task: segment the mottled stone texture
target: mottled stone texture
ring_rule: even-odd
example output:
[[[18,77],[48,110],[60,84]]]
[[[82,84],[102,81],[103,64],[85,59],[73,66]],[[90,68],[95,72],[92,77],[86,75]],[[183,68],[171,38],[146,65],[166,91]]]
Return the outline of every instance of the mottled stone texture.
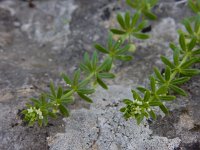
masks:
[[[200,105],[199,101],[200,93],[199,89],[200,81],[200,76],[195,77],[182,87],[190,94],[187,98],[179,97],[176,101],[167,104],[172,114],[165,116],[158,112],[158,120],[151,123],[144,121],[142,125],[137,126],[134,120],[125,121],[119,112],[120,107],[122,107],[122,99],[131,97],[130,89],[138,85],[142,85],[146,86],[148,82],[148,77],[153,71],[153,66],[158,66],[161,70],[163,66],[160,60],[160,55],[164,55],[171,58],[171,52],[168,46],[169,42],[178,42],[176,30],[183,27],[179,24],[182,18],[193,15],[186,5],[180,1],[170,0],[160,0],[159,4],[154,8],[154,12],[158,15],[159,19],[151,23],[152,29],[150,32],[151,38],[145,41],[133,40],[137,47],[133,61],[124,63],[116,62],[114,70],[116,77],[113,81],[107,81],[110,86],[109,92],[98,87],[96,94],[91,95],[95,103],[90,105],[77,98],[74,104],[68,106],[72,110],[70,118],[51,120],[47,127],[40,128],[36,126],[32,127],[28,127],[22,123],[20,118],[17,114],[24,108],[25,104],[30,97],[36,97],[43,91],[48,91],[49,81],[52,80],[57,84],[63,84],[59,75],[60,72],[65,72],[70,75],[78,66],[85,51],[91,54],[94,50],[93,45],[96,42],[104,44],[106,40],[109,28],[117,25],[115,17],[117,13],[121,11],[130,10],[123,1],[105,0],[33,0],[34,6],[30,8],[28,4],[28,0],[0,0],[0,150],[25,150],[29,149],[34,150],[58,149],[73,150],[85,149],[100,150],[136,149],[137,150],[150,149],[154,150],[159,149],[167,150],[169,149],[196,150],[200,149]]]

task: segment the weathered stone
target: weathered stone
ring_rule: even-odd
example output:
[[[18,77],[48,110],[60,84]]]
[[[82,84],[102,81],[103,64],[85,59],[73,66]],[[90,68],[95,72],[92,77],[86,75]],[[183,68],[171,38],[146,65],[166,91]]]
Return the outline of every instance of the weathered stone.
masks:
[[[169,139],[165,137],[153,136],[151,131],[148,126],[146,122],[144,122],[139,127],[134,120],[125,121],[122,115],[119,111],[123,104],[121,102],[123,98],[131,98],[130,87],[116,86],[111,86],[109,90],[106,91],[100,88],[97,89],[97,93],[93,95],[94,104],[91,105],[90,110],[82,109],[73,111],[70,117],[65,119],[65,133],[59,134],[55,136],[53,142],[49,143],[50,149],[55,150],[65,150],[72,149],[70,150],[81,149],[79,150],[91,149],[92,150],[94,146],[99,150],[136,150],[140,150],[145,149],[150,150],[154,149],[155,150],[172,150],[179,146],[181,140],[179,138]]]

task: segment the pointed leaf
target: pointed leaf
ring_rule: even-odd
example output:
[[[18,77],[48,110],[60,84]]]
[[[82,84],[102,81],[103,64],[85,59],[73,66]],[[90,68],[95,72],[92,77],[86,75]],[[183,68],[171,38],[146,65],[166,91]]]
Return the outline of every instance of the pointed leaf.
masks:
[[[177,85],[182,84],[186,82],[191,78],[189,77],[180,77],[182,78],[175,79],[172,81],[170,82],[173,84]]]
[[[125,15],[125,24],[128,29],[130,26],[130,12],[126,12]]]
[[[186,51],[187,50],[186,45],[185,38],[183,34],[181,34],[179,38],[179,43],[182,49],[182,50]]]
[[[152,109],[149,113],[151,117],[155,120],[157,119],[155,118],[157,118],[155,113]]]
[[[115,34],[121,35],[127,33],[123,31],[118,29],[111,29],[110,31]]]
[[[138,21],[138,20],[140,16],[138,12],[136,12],[132,18],[131,27],[134,27]]]
[[[92,103],[94,102],[88,97],[81,93],[78,93],[78,94],[81,98],[87,102]]]
[[[170,85],[170,89],[171,89],[175,92],[181,95],[186,96],[187,96],[187,93],[182,89],[177,86],[174,85]]]
[[[108,54],[109,53],[105,48],[98,44],[95,44],[95,48],[99,51],[103,53],[104,53]]]
[[[59,109],[62,115],[68,117],[69,116],[69,112],[65,106],[61,104],[59,105]]]
[[[97,81],[100,86],[105,89],[108,89],[107,85],[99,78],[97,76]]]
[[[123,30],[124,29],[127,27],[125,27],[125,23],[121,14],[118,14],[117,17],[118,22]]]
[[[140,33],[133,33],[133,37],[134,36],[139,39],[148,39],[149,37],[149,35],[148,34]]]
[[[50,82],[50,86],[51,94],[54,96],[52,97],[56,97],[56,94],[54,85],[52,81]]]
[[[168,114],[169,112],[167,108],[165,107],[167,106],[161,105],[159,106],[160,108],[163,112],[163,113]]]
[[[116,56],[116,60],[117,59],[124,61],[129,61],[133,59],[133,57],[131,56],[123,55],[120,55]]]
[[[95,92],[95,90],[93,89],[78,89],[77,92],[83,94],[91,94]]]
[[[171,95],[168,95],[164,96],[159,96],[159,99],[165,101],[171,101],[175,99],[176,97]]]
[[[115,78],[115,75],[111,73],[99,73],[98,76],[100,78],[106,78],[111,79]]]
[[[182,68],[181,73],[187,76],[191,76],[200,74],[200,70],[198,69],[183,69]]]
[[[160,82],[164,83],[165,81],[161,74],[160,73],[158,69],[158,68],[155,67],[154,70],[154,72],[156,76],[159,80]]]
[[[63,94],[63,90],[62,87],[59,86],[57,92],[57,99],[60,99]]]
[[[169,59],[164,56],[161,56],[161,59],[164,64],[168,66],[172,69],[175,68],[174,64],[172,63],[171,62]]]

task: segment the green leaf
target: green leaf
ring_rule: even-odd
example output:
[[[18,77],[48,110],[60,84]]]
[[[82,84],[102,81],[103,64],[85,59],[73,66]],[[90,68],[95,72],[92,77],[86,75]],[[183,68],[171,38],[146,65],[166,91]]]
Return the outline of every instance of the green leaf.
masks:
[[[129,43],[128,45],[127,45],[120,49],[116,51],[116,54],[121,55],[122,55],[128,51],[131,46],[130,45]]]
[[[119,48],[122,44],[123,42],[122,38],[120,38],[120,39],[116,41],[113,47],[114,50]]]
[[[156,15],[155,15],[149,11],[144,11],[145,16],[150,19],[152,20],[156,20],[157,19]]]
[[[93,54],[92,59],[92,64],[93,68],[97,68],[96,67],[98,61],[97,57],[97,53],[96,50]]]
[[[94,102],[88,97],[81,93],[78,93],[78,94],[81,98],[87,102],[92,103]]]
[[[198,33],[200,29],[200,20],[198,19],[197,21],[197,18],[195,22],[195,26],[194,29],[195,27],[195,32]]]
[[[144,118],[144,115],[142,114],[140,116],[139,114],[136,118],[138,126]]]
[[[181,95],[186,96],[187,96],[187,93],[182,89],[177,86],[174,85],[170,85],[170,89],[171,89],[175,92]]]
[[[180,77],[182,78],[175,79],[171,81],[171,83],[177,85],[182,84],[186,82],[191,78],[189,77]]]
[[[79,83],[78,87],[81,88],[85,86],[90,82],[91,78],[89,79],[87,78],[83,80]]]
[[[127,28],[131,27],[130,26],[130,12],[126,12],[125,15],[125,23]]]
[[[191,76],[200,74],[200,70],[198,69],[183,69],[182,68],[181,73],[187,76]]]
[[[193,31],[191,26],[189,22],[189,20],[185,19],[183,22],[184,25],[189,34],[193,35]]]
[[[110,67],[110,65],[112,61],[113,60],[109,57],[107,57],[104,61],[97,69],[97,71],[100,71],[107,70],[108,67]]]
[[[154,72],[156,76],[159,80],[160,82],[164,83],[165,81],[161,74],[160,73],[158,69],[158,68],[155,67],[154,70]]]
[[[155,113],[152,109],[149,113],[151,117],[155,120],[157,119],[155,118],[157,118]]]
[[[75,70],[73,82],[74,85],[78,85],[79,80],[80,76],[80,70],[77,70],[76,72]]]
[[[167,108],[166,109],[166,105],[165,107],[163,104],[159,106],[160,108],[163,112],[163,113],[168,114],[169,112]]]
[[[172,50],[175,51],[179,50],[180,49],[176,46],[175,45],[174,43],[170,43],[170,45],[169,45]]]
[[[123,31],[118,29],[110,29],[111,32],[115,34],[122,35],[127,33]]]
[[[125,29],[126,27],[125,28],[125,23],[121,14],[118,14],[117,17],[118,23],[120,24],[121,28]]]
[[[171,101],[175,99],[176,97],[171,95],[167,95],[165,96],[159,96],[159,99],[162,100],[167,101]]]
[[[175,68],[174,64],[172,63],[171,62],[169,59],[164,56],[161,56],[161,59],[164,64],[168,66],[172,69]]]
[[[179,64],[179,51],[177,49],[175,52],[174,50],[173,57],[174,63],[177,67]]]
[[[141,22],[137,27],[135,32],[141,31],[141,30],[147,26],[148,21],[146,20],[145,20]]]
[[[115,75],[111,73],[99,73],[98,76],[100,78],[106,78],[111,79],[115,78]]]
[[[149,35],[148,34],[138,33],[133,33],[133,37],[134,36],[139,39],[148,39],[149,37]]]
[[[156,92],[156,94],[160,95],[161,94],[166,94],[168,89],[168,86],[164,85],[161,86],[161,88],[160,86]]]
[[[169,67],[167,66],[166,65],[165,72],[165,80],[168,81],[169,81],[171,75],[171,71]]]
[[[158,2],[158,0],[150,0],[149,3],[150,3],[152,7],[156,5]]]
[[[52,97],[56,97],[56,94],[54,85],[52,81],[50,82],[50,86],[51,94],[54,96]]]
[[[194,64],[198,62],[199,58],[191,58],[190,60],[186,62],[181,65],[181,68],[185,68],[184,69],[188,68]]]
[[[134,100],[139,100],[139,96],[140,97],[138,93],[134,90],[132,89],[131,91],[133,95]]]
[[[144,101],[146,102],[150,99],[150,95],[151,96],[149,91],[147,90],[145,93],[144,97]]]
[[[133,59],[133,57],[131,56],[123,55],[120,55],[116,56],[116,60],[117,59],[124,61],[129,61]]]
[[[90,72],[89,68],[85,65],[82,63],[80,63],[80,66],[79,66],[81,70],[88,73],[89,72]]]
[[[63,79],[66,83],[67,84],[71,85],[71,81],[68,76],[63,73],[61,75]]]
[[[158,106],[162,105],[162,102],[158,101],[153,101],[149,102],[149,105],[152,106]]]
[[[188,45],[188,50],[191,51],[192,51],[192,50],[196,45],[196,38],[192,38],[189,44]]]
[[[138,21],[138,20],[140,16],[138,12],[136,12],[133,16],[132,18],[131,27],[134,27]]]
[[[152,92],[155,93],[156,89],[156,85],[155,78],[152,76],[150,76],[150,84]]]
[[[137,90],[143,93],[145,93],[147,89],[143,87],[137,87]]]
[[[109,53],[105,48],[98,44],[95,44],[95,48],[99,51],[103,53],[104,53],[108,54]]]
[[[63,93],[63,91],[62,87],[59,86],[57,92],[57,99],[60,99]]]
[[[83,94],[91,94],[95,92],[95,90],[93,89],[78,89],[77,92]]]
[[[97,76],[97,81],[100,86],[105,89],[108,89],[107,85],[98,77]]]
[[[185,38],[183,34],[182,33],[179,37],[179,43],[182,49],[182,50],[187,51],[185,40]]]
[[[70,97],[66,98],[61,98],[61,103],[67,105],[65,104],[69,104],[73,102],[74,102],[74,98],[73,97]]]
[[[200,53],[200,49],[194,51],[193,50],[192,55],[199,55]]]
[[[191,9],[196,13],[198,13],[199,10],[198,9],[195,5],[195,4],[192,0],[188,0],[188,3]]]
[[[124,99],[123,102],[124,103],[128,105],[132,104],[134,102],[128,99]]]
[[[120,112],[125,112],[126,111],[126,107],[124,107],[120,109]]]
[[[69,112],[65,106],[61,104],[60,103],[59,107],[58,107],[62,115],[68,117],[69,116]]]

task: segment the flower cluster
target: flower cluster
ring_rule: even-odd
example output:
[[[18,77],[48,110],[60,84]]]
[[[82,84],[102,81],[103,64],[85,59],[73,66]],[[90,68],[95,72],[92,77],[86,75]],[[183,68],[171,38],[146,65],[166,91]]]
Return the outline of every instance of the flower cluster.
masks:
[[[39,107],[38,109],[35,107],[31,107],[27,109],[27,113],[25,114],[25,118],[29,120],[29,124],[31,124],[38,120],[42,120],[44,118],[43,115],[42,111],[41,111]]]

